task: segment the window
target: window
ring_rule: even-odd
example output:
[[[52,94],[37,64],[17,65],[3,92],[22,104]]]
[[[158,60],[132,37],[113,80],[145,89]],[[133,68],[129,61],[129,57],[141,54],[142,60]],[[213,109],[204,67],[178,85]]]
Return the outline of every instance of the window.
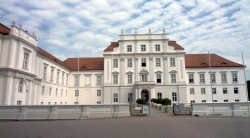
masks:
[[[57,74],[57,83],[59,83],[59,73],[60,71],[58,69]]]
[[[67,105],[67,102],[65,102],[65,105]]]
[[[41,102],[41,105],[43,105],[43,102]]]
[[[79,90],[75,90],[75,96],[79,96]]]
[[[190,103],[195,103],[195,100],[191,100]]]
[[[97,104],[101,104],[101,101],[97,101]]]
[[[113,59],[113,67],[118,67],[118,59]]]
[[[160,51],[160,45],[156,44],[158,45],[155,45],[155,51]]]
[[[216,81],[216,79],[215,74],[211,74],[211,82],[215,83]]]
[[[21,81],[19,82],[18,91],[19,93],[23,92],[23,81]]]
[[[131,85],[132,81],[132,75],[128,75],[128,83],[130,83]]]
[[[57,97],[58,90],[57,88],[56,91],[56,95]]]
[[[57,102],[55,102],[55,105],[57,105]]]
[[[216,88],[212,88],[212,93],[215,94],[216,94]]]
[[[146,82],[147,80],[147,75],[146,74],[142,74],[141,76],[141,80],[142,82]]]
[[[142,58],[141,60],[142,64],[142,67],[146,67],[146,58]]]
[[[132,102],[132,93],[128,93],[128,102]]]
[[[74,76],[75,80],[75,86],[79,86],[79,79],[80,75],[78,74],[77,76],[77,74]]]
[[[130,58],[128,59],[127,60],[127,67],[132,67],[132,59]]]
[[[68,85],[68,73],[66,76],[66,85]]]
[[[177,101],[177,94],[178,93],[174,92],[172,94],[172,101]]]
[[[157,97],[158,99],[162,99],[162,93],[157,93]]]
[[[54,82],[53,81],[54,70],[55,69],[51,68],[50,81]]]
[[[64,72],[62,72],[62,84],[64,84]]]
[[[17,101],[17,105],[21,105],[22,103],[22,101]]]
[[[205,78],[204,74],[200,74],[200,82],[203,83],[205,82]]]
[[[46,81],[47,71],[47,66],[44,66],[43,75],[43,79],[45,79]]]
[[[45,87],[46,86],[42,86],[42,95],[44,95]]]
[[[217,100],[213,100],[213,102],[217,102]]]
[[[97,85],[101,85],[102,83],[102,77],[101,76],[97,76]]]
[[[234,73],[232,75],[233,82],[237,82],[237,75],[238,74]]]
[[[171,67],[175,66],[175,58],[170,58],[170,66],[173,66]]]
[[[225,98],[224,102],[228,102],[227,98],[226,100]]]
[[[234,94],[238,94],[238,88],[236,87],[234,87]]]
[[[172,83],[176,83],[176,74],[171,74],[171,81]]]
[[[202,100],[202,103],[205,103],[206,101],[207,100]]]
[[[157,83],[161,83],[161,74],[156,74],[157,79]]]
[[[226,83],[227,82],[227,78],[226,74],[221,74],[222,83]]]
[[[227,94],[227,88],[223,88],[223,94]]]
[[[189,83],[194,83],[194,75],[193,74],[189,74]]]
[[[132,45],[127,45],[127,52],[132,52]]]
[[[77,103],[79,102],[74,102],[75,105],[79,104]]]
[[[118,84],[118,75],[113,75],[113,82],[114,84]]]
[[[239,102],[239,99],[235,99],[235,102]]]
[[[114,101],[112,102],[118,102],[118,94],[116,93],[113,94],[113,99]]]
[[[63,88],[61,91],[61,98],[63,94]]]
[[[194,92],[194,88],[190,88],[190,94],[192,94],[193,96]]]
[[[161,59],[160,58],[156,58],[156,66],[159,66],[157,67],[161,66]]]
[[[205,89],[206,88],[201,88],[201,94],[206,94]]]
[[[50,88],[49,91],[49,96],[51,96],[52,88]]]
[[[146,51],[146,45],[141,45],[141,51]]]
[[[62,105],[62,102],[59,103]]]
[[[48,102],[48,105],[50,105],[50,102]]]
[[[97,96],[101,96],[101,90],[97,90]]]
[[[28,64],[29,54],[25,52],[24,54],[23,63],[23,68],[26,69],[28,68]]]

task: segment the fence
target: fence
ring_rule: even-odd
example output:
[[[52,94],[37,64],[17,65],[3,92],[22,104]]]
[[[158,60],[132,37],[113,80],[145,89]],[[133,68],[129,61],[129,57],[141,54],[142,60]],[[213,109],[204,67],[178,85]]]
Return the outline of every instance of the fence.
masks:
[[[249,117],[248,112],[248,106],[247,102],[236,102],[234,103],[214,103],[214,110],[213,107],[213,103],[193,103],[192,106],[192,115],[209,116],[213,116],[213,109],[214,111],[214,115],[217,116],[234,116]]]
[[[109,105],[104,104],[100,105],[78,105],[78,108],[76,108],[76,105],[18,105],[12,106],[14,105],[6,106],[0,106],[0,119],[15,120],[41,120],[60,119],[78,119],[99,118],[105,118],[113,116],[111,117],[119,117],[130,116],[129,108],[129,104],[118,104],[112,105],[112,115],[111,112],[111,106]]]

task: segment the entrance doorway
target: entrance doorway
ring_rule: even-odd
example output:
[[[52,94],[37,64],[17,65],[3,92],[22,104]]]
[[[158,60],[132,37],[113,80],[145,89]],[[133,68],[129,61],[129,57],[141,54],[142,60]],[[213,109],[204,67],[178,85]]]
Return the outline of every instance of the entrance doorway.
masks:
[[[146,99],[147,103],[149,99],[149,94],[148,90],[144,89],[141,91],[141,99]]]

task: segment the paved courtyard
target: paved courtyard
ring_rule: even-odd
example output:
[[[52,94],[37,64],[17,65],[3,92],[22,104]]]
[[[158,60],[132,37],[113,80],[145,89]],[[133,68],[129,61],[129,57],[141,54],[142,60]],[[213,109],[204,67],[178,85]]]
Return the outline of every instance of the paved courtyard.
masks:
[[[0,121],[0,137],[3,138],[71,138],[142,138],[173,138],[171,137],[180,138],[180,137],[187,138],[238,138],[246,138],[250,137],[250,118],[217,117],[216,118],[210,117],[177,116],[156,116],[148,116],[116,118],[80,120],[68,120],[46,121]]]

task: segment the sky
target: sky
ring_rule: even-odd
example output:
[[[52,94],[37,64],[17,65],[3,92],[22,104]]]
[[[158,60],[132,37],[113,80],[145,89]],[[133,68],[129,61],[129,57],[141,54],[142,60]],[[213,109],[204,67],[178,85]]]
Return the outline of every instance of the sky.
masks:
[[[102,57],[103,50],[112,42],[118,41],[122,27],[125,34],[133,34],[136,27],[138,33],[148,33],[149,27],[152,33],[161,33],[164,27],[170,40],[176,40],[178,44],[185,48],[186,53],[214,53],[233,61],[242,64],[242,60],[241,51],[243,51],[246,68],[247,79],[250,80],[250,0],[151,0],[144,0],[49,0],[0,0],[0,22],[9,27],[14,19],[18,25],[22,24],[23,29],[28,31],[30,34],[35,33],[38,38],[38,46],[60,59],[64,60],[70,57],[77,57],[78,54],[81,57]]]

